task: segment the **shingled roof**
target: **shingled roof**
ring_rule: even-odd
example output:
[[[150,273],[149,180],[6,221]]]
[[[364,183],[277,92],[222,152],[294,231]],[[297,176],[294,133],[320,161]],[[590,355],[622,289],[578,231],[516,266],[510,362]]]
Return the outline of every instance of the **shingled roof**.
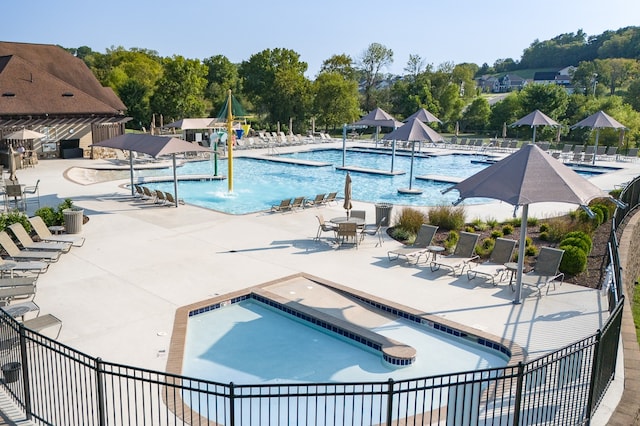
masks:
[[[0,117],[30,115],[38,116],[47,115],[96,115],[107,116],[122,115],[127,108],[110,88],[103,87],[83,61],[59,47],[54,45],[0,42]]]

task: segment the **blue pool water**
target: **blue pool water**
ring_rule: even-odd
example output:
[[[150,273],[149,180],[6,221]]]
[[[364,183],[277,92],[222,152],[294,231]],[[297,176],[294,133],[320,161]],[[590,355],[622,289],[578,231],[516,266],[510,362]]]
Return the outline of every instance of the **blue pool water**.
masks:
[[[184,375],[226,383],[248,384],[278,383],[386,381],[389,377],[397,380],[503,366],[507,364],[507,360],[496,352],[398,318],[372,330],[377,333],[407,344],[415,348],[417,352],[416,360],[412,365],[400,368],[394,368],[384,363],[381,355],[361,345],[305,323],[296,321],[292,317],[254,301],[244,301],[189,318],[182,371]]]
[[[332,149],[323,149],[282,155],[282,157],[327,163],[331,165],[321,167],[290,164],[272,161],[239,157],[234,159],[234,173],[233,192],[229,193],[227,180],[211,181],[180,181],[178,189],[179,197],[191,204],[232,214],[243,214],[267,210],[284,199],[304,196],[312,200],[319,193],[338,192],[338,197],[342,197],[346,172],[335,168],[342,165],[342,150]],[[354,200],[375,203],[390,203],[394,205],[425,206],[449,205],[459,197],[455,190],[443,195],[441,191],[451,186],[451,183],[415,179],[416,176],[433,175],[467,178],[490,165],[482,160],[487,157],[471,154],[455,154],[432,157],[415,157],[412,187],[422,189],[424,193],[417,195],[398,194],[398,188],[409,188],[411,160],[407,155],[395,157],[393,171],[406,171],[406,174],[392,176],[355,172],[351,172],[352,184],[352,196]],[[391,155],[387,154],[347,151],[344,165],[387,171],[391,170]],[[214,161],[189,162],[179,168],[179,175],[214,174]],[[169,176],[168,170],[136,170],[136,176]],[[147,184],[153,189],[173,192],[173,181]],[[218,160],[218,174],[224,176],[228,174],[226,160]],[[475,204],[490,201],[485,199],[467,199],[465,204]],[[588,177],[593,175],[593,171],[586,170],[579,172]]]
[[[306,323],[254,301],[243,301],[189,318],[184,354],[182,374],[215,382],[265,386],[270,384],[343,383],[347,392],[354,383],[372,382],[385,383],[390,378],[398,380],[506,366],[507,360],[491,350],[400,319],[392,320],[371,330],[387,337],[409,344],[417,350],[415,362],[407,367],[393,368],[383,362],[381,355],[362,345]],[[237,411],[242,413],[242,417],[260,419],[261,424],[308,424],[305,419],[318,419],[318,424],[335,424],[332,418],[354,418],[354,424],[367,424],[366,416],[370,413],[380,413],[384,418],[387,406],[383,399],[356,394],[352,395],[341,396],[344,405],[325,404],[323,396],[314,396],[311,401],[300,399],[267,399],[238,401]],[[391,417],[427,406],[446,406],[448,402],[447,388],[436,388],[407,394],[398,401]],[[223,399],[212,395],[185,393],[182,398],[196,411],[225,405]],[[274,405],[293,403],[297,408],[291,412],[277,410]],[[374,391],[379,389],[379,385],[363,386]],[[298,420],[289,416],[297,414]]]
[[[238,157],[234,159],[234,193],[228,193],[228,184],[227,180],[213,181],[179,182],[178,196],[191,204],[233,214],[243,214],[266,210],[280,203],[281,199],[303,196],[312,199],[318,193],[338,192],[338,197],[342,197],[346,172],[335,169],[334,165],[342,165],[342,152],[338,150],[322,150],[289,155],[289,157],[332,163],[323,167],[305,166]],[[409,186],[410,158],[396,155],[394,169],[406,171],[404,175],[390,176],[351,172],[352,182],[352,195],[354,200],[377,203],[382,202],[398,205],[424,206],[449,204],[457,199],[457,193],[453,192],[444,195],[440,192],[451,185],[447,183],[414,180],[412,187],[425,190],[422,195],[400,195],[396,190]],[[414,176],[430,174],[461,177],[468,177],[485,168],[487,164],[474,164],[470,161],[479,157],[471,155],[448,155],[432,158],[415,158]],[[388,171],[391,165],[391,156],[369,153],[348,153],[345,164]],[[198,174],[213,174],[214,166],[213,160],[188,163],[178,169],[179,175]],[[150,188],[173,192],[173,182],[149,183]],[[227,160],[220,160],[218,164],[218,174],[227,176]],[[137,176],[159,175],[158,171],[136,171]],[[482,200],[470,200],[471,204]],[[167,175],[166,171],[159,173]]]

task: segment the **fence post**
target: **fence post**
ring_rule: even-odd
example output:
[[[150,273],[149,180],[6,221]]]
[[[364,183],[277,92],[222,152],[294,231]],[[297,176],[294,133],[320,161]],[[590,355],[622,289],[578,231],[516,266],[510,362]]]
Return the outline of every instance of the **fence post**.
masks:
[[[103,375],[102,360],[99,356],[96,360],[96,395],[97,399],[98,419],[99,425],[106,425],[105,412],[104,388],[103,385]]]
[[[600,347],[602,335],[602,331],[598,330],[596,334],[596,340],[594,348],[594,358],[591,364],[592,369],[591,374],[586,411],[586,415],[588,419],[591,419],[593,406],[594,406],[594,396],[596,384],[598,376],[598,372],[600,369],[600,362],[601,356],[600,351]]]
[[[234,387],[234,383],[230,381],[229,387],[229,391],[230,411],[230,417],[229,422],[230,426],[234,426],[235,424],[235,406]]]
[[[518,362],[517,378],[517,382],[516,397],[514,409],[514,416],[512,424],[516,425],[520,425],[520,415],[522,399],[522,393],[524,378],[524,365],[522,361]]]
[[[394,380],[390,377],[388,381],[387,400],[387,418],[386,425],[391,426],[392,424],[392,416],[393,406],[394,384]]]
[[[20,345],[20,352],[22,368],[23,387],[24,397],[24,407],[26,415],[26,420],[31,420],[32,416],[32,412],[29,381],[28,366],[27,348],[26,339],[26,330],[24,325],[20,323],[19,327]]]

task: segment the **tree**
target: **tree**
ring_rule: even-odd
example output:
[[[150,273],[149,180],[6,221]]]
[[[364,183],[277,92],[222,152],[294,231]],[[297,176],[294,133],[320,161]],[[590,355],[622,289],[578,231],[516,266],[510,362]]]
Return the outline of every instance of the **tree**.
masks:
[[[239,70],[239,74],[243,81],[243,86],[245,94],[261,113],[265,113],[272,124],[277,121],[288,123],[290,118],[294,118],[294,127],[299,130],[305,121],[311,101],[311,85],[304,75],[308,67],[306,63],[299,60],[299,54],[292,50],[278,48],[273,50],[267,49],[253,55],[248,60],[241,63]]]
[[[504,124],[510,125],[518,119],[522,117],[523,113],[518,94],[517,92],[511,92],[502,100],[491,106],[491,115],[489,120],[490,124],[490,129],[493,129],[497,131],[502,129]]]
[[[155,91],[150,100],[150,106],[153,113],[162,114],[167,122],[186,117],[202,117],[206,115],[206,110],[204,98],[204,93],[206,86],[207,67],[198,60],[190,60],[180,56],[175,56],[163,59],[163,66],[164,72],[163,77],[159,80]]]
[[[344,124],[356,121],[360,114],[358,98],[358,91],[357,82],[347,79],[338,72],[321,72],[313,83],[313,87],[315,95],[313,111],[316,117],[316,121],[327,130],[330,128],[335,128]]]
[[[418,77],[424,70],[425,66],[425,60],[418,55],[410,54],[409,59],[406,66],[405,66],[404,70],[407,74],[405,75],[415,81]],[[430,65],[427,69],[431,69]]]
[[[381,70],[393,63],[393,51],[381,44],[377,43],[372,43],[362,54],[359,60],[359,68],[363,75],[364,79],[363,85],[364,97],[364,110],[369,111],[376,107],[372,101],[374,91],[382,80]]]
[[[330,58],[324,61],[319,72],[319,74],[332,72],[336,72],[343,76],[346,80],[356,80],[356,71],[354,67],[354,63],[352,58],[344,53],[339,55],[334,55]]]
[[[610,95],[614,95],[617,89],[627,81],[633,78],[636,78],[640,72],[640,67],[637,60],[621,58],[615,58],[611,59],[598,59],[594,60],[596,68],[598,71],[598,77],[603,83],[608,84]]]
[[[524,113],[527,114],[537,109],[554,119],[557,119],[564,116],[568,105],[568,95],[565,89],[559,85],[551,84],[528,84],[519,93],[520,106]]]
[[[210,116],[215,116],[225,103],[227,99],[229,88],[237,97],[239,93],[239,83],[238,67],[229,61],[229,59],[223,55],[216,55],[203,60],[204,65],[208,66],[207,81],[207,85],[205,95],[212,103],[213,109]]]
[[[489,124],[489,120],[491,113],[490,106],[487,100],[481,96],[472,101],[472,102],[462,114],[462,129],[466,131],[468,128],[477,132],[485,130]]]

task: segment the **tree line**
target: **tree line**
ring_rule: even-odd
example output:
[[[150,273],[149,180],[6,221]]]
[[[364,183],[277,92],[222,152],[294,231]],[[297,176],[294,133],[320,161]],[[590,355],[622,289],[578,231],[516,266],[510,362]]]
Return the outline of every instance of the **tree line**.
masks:
[[[127,106],[131,120],[127,125],[135,129],[149,128],[153,116],[162,115],[165,124],[186,117],[216,117],[223,106],[229,89],[251,115],[247,119],[254,129],[274,130],[278,124],[287,132],[307,133],[313,120],[317,129],[327,131],[341,129],[344,123],[351,123],[376,107],[380,107],[401,120],[424,107],[443,121],[436,129],[442,132],[452,132],[456,126],[463,131],[492,136],[502,132],[502,127],[537,108],[563,124],[572,124],[601,108],[630,128],[624,137],[634,145],[640,137],[640,100],[639,27],[631,27],[588,39],[583,32],[562,35],[545,42],[536,41],[524,51],[520,61],[497,60],[493,66],[447,62],[434,66],[418,55],[411,54],[401,76],[384,72],[393,62],[393,51],[382,44],[372,43],[355,58],[343,53],[326,59],[313,81],[305,76],[308,66],[295,51],[286,48],[264,49],[236,65],[223,55],[212,56],[202,60],[185,58],[179,55],[161,57],[156,51],[137,48],[112,47],[104,53],[94,52],[87,46],[66,49],[86,63],[103,85],[111,87]],[[564,56],[574,63],[563,62],[561,66],[574,65],[572,95],[558,85],[528,85],[522,91],[509,94],[505,99],[491,106],[477,88],[475,77],[513,66],[554,66],[562,55],[548,52],[583,52]],[[511,135],[526,137],[524,129],[508,129]],[[571,139],[588,138],[588,133],[573,131]],[[636,57],[590,57],[585,52],[602,56],[623,55]],[[605,132],[604,141],[615,138]]]

